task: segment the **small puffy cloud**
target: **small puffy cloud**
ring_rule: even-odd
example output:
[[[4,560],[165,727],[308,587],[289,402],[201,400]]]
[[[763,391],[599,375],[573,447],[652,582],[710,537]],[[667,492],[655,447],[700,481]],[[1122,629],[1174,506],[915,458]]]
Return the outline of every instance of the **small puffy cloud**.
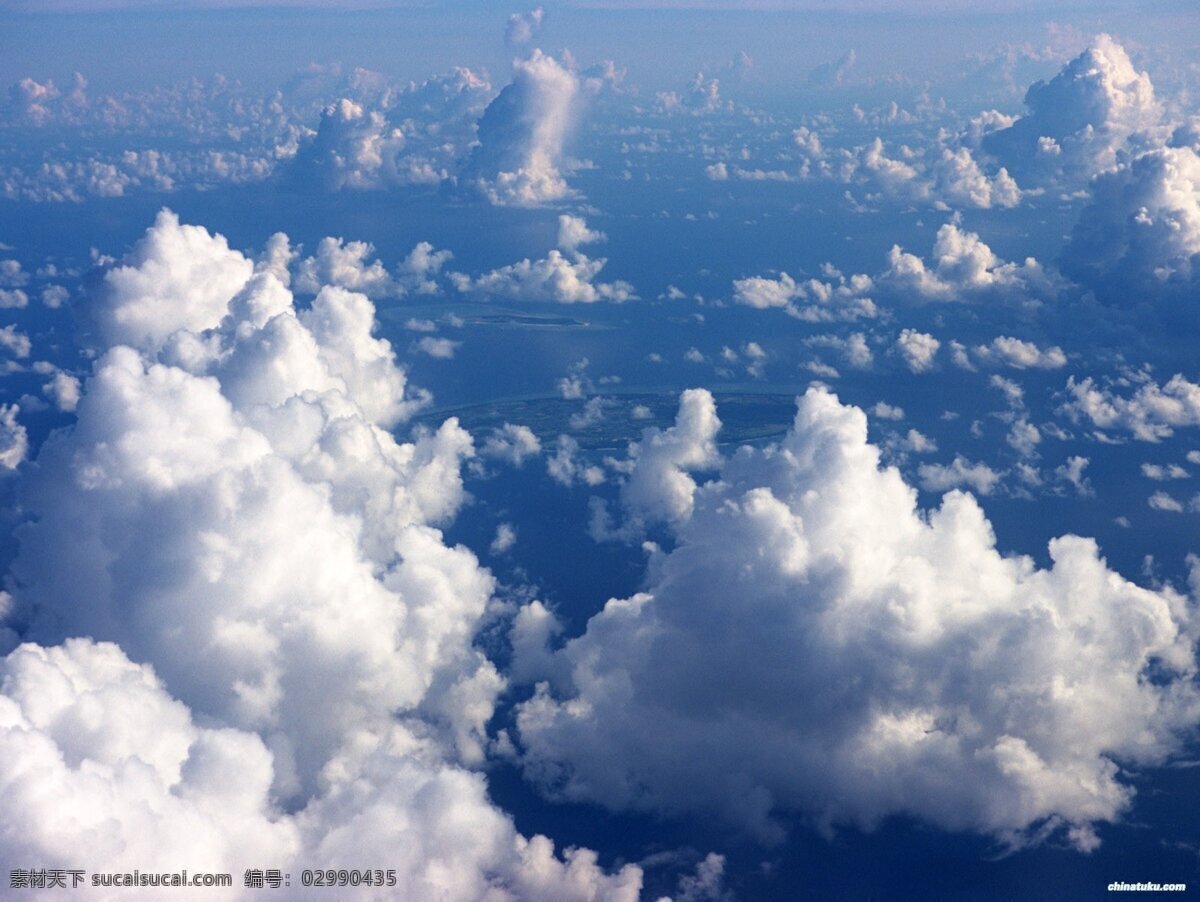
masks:
[[[688,389],[681,394],[679,408],[674,425],[664,430],[652,426],[644,430],[640,441],[630,444],[627,457],[632,467],[620,491],[622,504],[633,516],[647,520],[678,521],[690,516],[697,485],[690,472],[714,468],[719,460],[715,440],[720,424],[712,395],[704,389]]]
[[[972,463],[961,455],[956,455],[950,464],[922,464],[918,472],[922,488],[931,492],[943,492],[967,486],[981,495],[990,495],[1001,481],[1003,474],[998,473],[982,462]]]
[[[895,343],[895,347],[906,367],[913,373],[923,373],[931,371],[935,365],[935,356],[941,344],[939,340],[930,334],[907,328],[902,330]]]
[[[1014,411],[1021,411],[1025,410],[1024,397],[1024,391],[1018,383],[994,373],[989,380],[989,385],[1000,392],[1009,408]]]
[[[1124,431],[1141,441],[1156,442],[1173,435],[1176,428],[1200,425],[1200,386],[1177,374],[1161,386],[1146,378],[1131,395],[1121,395],[1109,388],[1102,388],[1090,377],[1077,381],[1070,376],[1066,388],[1069,399],[1061,409],[1074,420],[1090,422],[1097,430]]]
[[[527,458],[541,453],[541,442],[528,426],[511,424],[506,422],[501,427],[493,429],[480,449],[480,453],[483,457],[505,461],[516,467],[522,466]]]
[[[27,293],[21,289],[10,289],[0,288],[0,309],[22,309],[28,306],[29,299]]]
[[[575,249],[565,253],[557,249],[551,249],[545,258],[535,260],[525,259],[472,278],[463,273],[449,273],[449,279],[459,292],[490,297],[505,297],[523,300],[569,304],[607,301],[619,303],[637,298],[633,285],[621,280],[610,283],[595,281],[607,262],[606,258],[590,258]],[[567,228],[573,238],[580,227],[587,233],[595,235],[580,218]]]
[[[1042,439],[1040,430],[1026,418],[1022,416],[1014,419],[1006,437],[1007,444],[1015,450],[1021,457],[1026,458],[1038,456],[1036,450]]]
[[[496,533],[489,547],[489,551],[493,555],[505,554],[513,548],[516,542],[517,536],[515,528],[510,523],[500,523],[497,527]]]
[[[545,16],[545,11],[543,7],[539,6],[526,12],[510,14],[505,33],[505,40],[508,45],[513,47],[527,44],[532,40],[539,29]]]
[[[580,245],[605,241],[607,236],[602,232],[590,229],[583,218],[565,214],[561,214],[558,219],[559,225],[558,231],[557,246],[564,251],[575,251]]]
[[[971,301],[991,298],[1020,300],[1043,299],[1054,296],[1058,290],[1058,279],[1047,271],[1032,257],[1019,264],[1000,259],[977,234],[961,230],[951,222],[939,227],[933,248],[932,266],[895,244],[888,255],[888,268],[877,281],[906,298],[918,300],[947,301]]]
[[[1148,505],[1153,509],[1159,511],[1177,513],[1181,513],[1185,510],[1182,503],[1168,493],[1163,491],[1155,491],[1147,500]]]
[[[578,481],[590,486],[595,486],[605,482],[604,471],[597,466],[583,462],[578,458],[580,447],[578,442],[570,436],[564,434],[557,437],[555,453],[547,458],[547,473],[557,482],[568,487]]]
[[[50,381],[43,388],[43,394],[51,399],[57,409],[64,412],[73,412],[78,405],[81,393],[81,384],[78,378],[62,371],[56,371]]]
[[[1162,465],[1149,463],[1142,463],[1140,469],[1143,476],[1154,481],[1164,481],[1190,478],[1190,473],[1185,469],[1177,464]]]
[[[776,278],[758,276],[734,280],[734,302],[758,309],[778,308],[799,319],[810,322],[850,321],[874,318],[879,315],[878,309],[868,294],[875,285],[867,275],[855,274],[848,278],[835,270],[830,270],[828,282],[813,278],[798,282],[784,271]]]
[[[27,335],[17,330],[15,324],[0,328],[0,353],[5,353],[19,359],[27,358],[30,354],[32,346],[31,341]]]
[[[433,358],[447,360],[453,358],[457,349],[461,346],[462,342],[442,337],[424,336],[416,342],[415,347],[418,351]]]
[[[720,92],[720,80],[714,77],[710,77],[702,71],[697,72],[681,93],[676,91],[660,92],[656,95],[657,107],[663,113],[680,113],[698,116],[732,109],[732,103],[727,103],[722,100]]]
[[[949,207],[970,208],[1014,207],[1020,202],[1022,191],[1003,166],[991,175],[987,174],[967,146],[941,146],[924,155],[905,146],[900,147],[900,158],[890,156],[881,138],[877,137],[868,144],[831,156],[808,153],[801,173],[811,174],[815,160],[817,173],[865,188],[871,201],[884,197],[904,202],[928,204],[942,210]]]
[[[574,430],[585,430],[605,420],[607,409],[614,405],[611,399],[599,395],[591,398],[586,401],[582,410],[570,416],[567,424]]]
[[[894,446],[900,450],[919,454],[930,453],[935,453],[938,449],[936,441],[915,429],[910,429],[904,437]]]
[[[579,84],[575,74],[553,58],[535,49],[529,58],[515,60],[513,80],[489,105],[478,122],[478,145],[466,163],[465,174],[493,204],[533,207],[569,196],[570,190],[560,170],[564,144],[576,112]]]
[[[865,369],[870,367],[874,358],[868,342],[865,335],[859,331],[844,337],[829,335],[820,335],[805,339],[804,344],[811,347],[827,347],[836,350],[841,353],[848,365],[857,369]]]
[[[1021,190],[1005,168],[1001,167],[995,175],[990,177],[984,173],[968,148],[960,147],[953,150],[944,147],[940,156],[932,167],[935,195],[952,207],[969,207],[985,209],[995,207],[1009,208],[1017,206],[1021,199]]]
[[[1040,349],[1036,344],[1007,336],[999,336],[987,345],[976,346],[973,350],[974,359],[984,365],[1007,366],[1017,369],[1057,369],[1066,365],[1066,357],[1062,349],[1056,346]]]
[[[316,255],[305,259],[298,264],[293,288],[298,292],[314,294],[324,285],[335,285],[349,290],[362,292],[370,297],[387,297],[396,294],[397,287],[383,263],[379,259],[368,260],[374,253],[374,245],[360,241],[345,241],[341,238],[324,237],[319,244]]]
[[[64,287],[60,285],[48,285],[43,288],[40,295],[41,302],[48,308],[53,309],[57,309],[63,306],[69,299],[69,291]]]
[[[760,838],[779,839],[778,813],[799,814],[829,830],[844,825],[869,830],[897,813],[950,830],[986,833],[1014,846],[1058,834],[1083,850],[1096,847],[1096,825],[1121,819],[1134,795],[1127,773],[1167,762],[1191,734],[1200,697],[1193,682],[1195,630],[1186,600],[1171,588],[1142,589],[1108,568],[1094,541],[1070,535],[1052,540],[1046,570],[1027,557],[1000,555],[991,525],[972,496],[952,490],[932,512],[918,509],[915,492],[866,439],[866,417],[817,388],[800,399],[794,426],[778,445],[742,448],[722,462],[719,476],[692,491],[689,516],[675,522],[673,548],[655,556],[643,592],[609,601],[581,634],[549,654],[570,677],[543,685],[517,711],[524,773],[553,798],[593,801],[612,809],[720,819]],[[1163,679],[1145,680],[1147,665],[1162,671]]]
[[[0,288],[23,288],[29,283],[29,275],[23,270],[20,261],[13,259],[1,259],[0,264]]]
[[[879,419],[894,421],[902,420],[905,414],[902,408],[880,401],[875,404],[871,409],[871,415]]]
[[[1071,485],[1078,495],[1087,497],[1094,495],[1094,490],[1088,478],[1084,474],[1091,461],[1085,457],[1076,455],[1068,458],[1063,464],[1056,468],[1055,473],[1056,477],[1059,481]]]

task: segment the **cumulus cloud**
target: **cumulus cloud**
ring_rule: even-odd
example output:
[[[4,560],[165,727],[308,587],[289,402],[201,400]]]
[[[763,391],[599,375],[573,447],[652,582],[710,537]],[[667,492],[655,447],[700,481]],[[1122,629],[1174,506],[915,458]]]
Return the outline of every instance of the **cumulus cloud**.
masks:
[[[518,46],[529,43],[540,28],[545,15],[544,7],[539,6],[531,10],[521,13],[514,13],[509,17],[505,34],[505,41],[510,46]]]
[[[167,337],[178,330],[198,332],[217,326],[228,310],[231,298],[246,284],[253,271],[253,264],[237,251],[230,249],[224,236],[211,234],[201,226],[182,225],[174,213],[165,209],[159,213],[154,224],[129,253],[124,264],[107,271],[91,312],[101,341],[107,346],[126,345],[143,350],[159,349]]]
[[[778,308],[802,321],[817,322],[850,321],[875,318],[880,312],[868,294],[875,286],[869,276],[862,274],[846,276],[832,267],[826,267],[827,280],[811,278],[799,282],[784,271],[776,278],[758,276],[734,280],[734,302],[758,309]]]
[[[564,214],[558,218],[559,226],[557,244],[560,249],[567,251],[576,251],[580,245],[606,241],[606,235],[602,232],[590,229],[583,218]]]
[[[1002,479],[1001,475],[982,462],[972,463],[961,455],[956,455],[950,464],[922,464],[918,471],[922,488],[932,492],[945,492],[951,489],[967,487],[982,495],[990,495]]]
[[[81,393],[81,384],[78,378],[62,371],[56,371],[50,381],[43,388],[43,394],[50,398],[58,410],[66,412],[73,412],[77,407]]]
[[[905,365],[911,372],[918,373],[928,372],[934,368],[936,354],[941,345],[940,341],[930,334],[907,328],[902,330],[896,341],[895,347]]]
[[[27,358],[30,354],[32,346],[30,338],[25,334],[19,331],[14,324],[0,328],[0,350],[19,359]]]
[[[1093,290],[1104,299],[1124,304],[1141,297],[1190,305],[1200,282],[1200,163],[1199,146],[1162,147],[1143,154],[1115,170],[1098,176],[1091,185],[1092,201],[1081,213],[1059,262],[1065,274]]]
[[[930,205],[940,209],[955,207],[979,208],[1014,207],[1021,201],[1022,191],[1004,166],[991,174],[986,173],[968,146],[940,144],[926,152],[920,152],[902,145],[899,157],[891,156],[882,139],[877,137],[868,144],[832,154],[822,154],[818,144],[815,148],[810,139],[800,142],[800,146],[807,151],[801,175],[817,174],[866,188],[868,199],[873,201],[883,198]]]
[[[826,347],[839,351],[848,365],[857,369],[866,369],[870,367],[874,358],[869,344],[865,335],[859,331],[844,337],[832,335],[823,335],[813,336],[803,341],[805,345],[811,347]]]
[[[701,389],[690,389],[682,392],[675,424],[664,430],[652,426],[643,431],[641,440],[630,444],[627,451],[629,473],[620,490],[622,505],[635,517],[649,521],[679,522],[691,515],[697,484],[691,473],[714,468],[719,460],[715,440],[720,425],[712,395]]]
[[[446,544],[440,529],[465,501],[461,471],[473,441],[452,419],[401,444],[389,430],[420,406],[387,342],[372,336],[374,308],[367,296],[327,284],[303,310],[273,272],[259,270],[218,236],[164,212],[142,240],[100,280],[94,300],[100,355],[77,403],[77,423],[48,440],[18,490],[31,517],[12,571],[20,587],[5,615],[6,636],[25,640],[0,665],[0,861],[68,861],[102,871],[178,863],[235,872],[255,859],[294,869],[371,856],[398,869],[397,894],[412,898],[636,898],[642,877],[635,866],[608,875],[586,849],[556,854],[547,838],[525,838],[489,800],[482,773],[486,725],[505,681],[473,642],[495,582],[469,550]]]
[[[1091,376],[1078,381],[1070,376],[1066,388],[1069,398],[1061,410],[1075,421],[1089,422],[1099,430],[1123,431],[1142,441],[1157,442],[1173,435],[1176,428],[1200,425],[1200,386],[1177,374],[1160,386],[1141,373],[1141,384],[1129,395],[1121,395],[1109,387],[1100,387]]]
[[[475,122],[494,94],[490,83],[478,74],[461,66],[450,73],[399,89],[358,93],[359,97],[345,96],[324,108],[315,134],[299,143],[290,170],[292,180],[303,186],[315,181],[329,190],[353,189],[374,190],[402,186],[436,185],[449,178],[465,157],[475,136]]]
[[[920,257],[903,251],[899,245],[894,245],[888,255],[888,268],[879,276],[878,283],[911,300],[970,301],[988,299],[1026,301],[1053,297],[1058,292],[1058,279],[1031,256],[1021,264],[1001,260],[976,233],[961,230],[952,222],[939,227],[933,248],[932,265],[927,265]]]
[[[462,342],[442,337],[424,336],[415,343],[416,350],[435,359],[448,360],[453,358],[457,350],[461,346]]]
[[[978,362],[988,365],[1007,366],[1017,369],[1057,369],[1066,365],[1066,356],[1062,349],[1056,346],[1041,348],[1034,343],[1007,336],[999,336],[987,345],[976,346],[973,350],[973,355]]]
[[[1081,184],[1093,175],[1115,165],[1121,152],[1134,147],[1159,125],[1161,111],[1148,75],[1136,69],[1122,46],[1106,34],[1101,34],[1078,56],[1073,59],[1049,82],[1035,82],[1026,92],[1025,103],[1030,111],[1007,128],[993,131],[981,139],[984,150],[1000,159],[1017,177],[1046,182],[1064,178],[1070,183]]]
[[[620,280],[610,283],[595,281],[607,262],[606,258],[590,258],[576,249],[579,244],[601,240],[603,235],[590,229],[582,218],[563,215],[560,219],[559,242],[561,249],[551,249],[545,258],[535,260],[525,259],[480,275],[474,278],[462,273],[449,273],[449,279],[459,292],[490,297],[508,297],[531,301],[563,303],[593,303],[601,301],[622,302],[637,298],[633,285]]]
[[[927,515],[897,470],[879,466],[879,452],[867,442],[866,417],[821,389],[811,389],[799,402],[795,424],[779,445],[742,448],[722,463],[719,477],[691,492],[691,513],[676,521],[674,548],[653,557],[644,592],[611,601],[553,657],[570,675],[556,680],[551,668],[517,717],[525,773],[553,797],[590,800],[613,809],[714,816],[766,839],[778,837],[777,812],[801,812],[826,828],[853,825],[869,829],[893,813],[915,817],[946,829],[984,832],[1016,845],[1057,831],[1083,850],[1096,847],[1095,825],[1122,817],[1134,795],[1124,769],[1160,764],[1178,748],[1198,712],[1189,604],[1176,591],[1141,589],[1107,568],[1092,540],[1067,535],[1050,542],[1051,567],[1043,570],[1027,557],[1000,555],[989,522],[972,496],[953,490]],[[1145,680],[1146,667],[1162,668],[1163,679]]]
[[[566,434],[558,435],[554,454],[547,457],[547,473],[557,482],[568,487],[578,481],[589,486],[597,486],[605,481],[604,471],[596,465],[587,463],[579,458],[580,447],[578,441]]]
[[[540,454],[542,449],[540,441],[529,427],[506,422],[502,426],[492,430],[480,450],[482,456],[507,462],[516,467],[522,466],[527,458]]]
[[[513,80],[489,105],[478,122],[478,145],[467,162],[464,175],[495,205],[534,206],[568,197],[570,190],[561,172],[564,143],[576,112],[579,82],[575,74],[553,58],[535,49],[529,58],[515,60]]]
[[[407,174],[399,161],[406,144],[403,128],[389,124],[384,111],[367,109],[364,105],[343,97],[324,110],[315,138],[296,160],[301,172],[310,170],[319,172],[327,187],[333,190],[344,188],[368,189],[399,183],[402,173]],[[414,179],[437,182],[440,176],[429,172],[429,179]]]
[[[316,294],[323,285],[334,285],[365,294],[372,298],[394,296],[401,290],[380,260],[367,260],[375,252],[372,244],[360,241],[345,241],[339,238],[324,237],[319,244],[316,255],[304,259],[298,265],[293,287],[298,292]]]
[[[14,471],[25,459],[29,446],[27,429],[16,419],[21,407],[15,404],[0,404],[0,469],[7,471]],[[6,612],[0,607],[0,615]],[[0,639],[4,633],[0,630]]]

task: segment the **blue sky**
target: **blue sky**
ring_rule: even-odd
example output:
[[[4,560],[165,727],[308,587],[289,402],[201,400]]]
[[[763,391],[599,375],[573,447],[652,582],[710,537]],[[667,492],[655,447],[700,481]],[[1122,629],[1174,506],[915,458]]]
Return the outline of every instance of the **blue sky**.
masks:
[[[1094,898],[1115,880],[1200,885],[1197,808],[1200,378],[1194,358],[1200,285],[1200,122],[1196,14],[1188,5],[877,4],[206,4],[0,4],[0,490],[0,869],[231,873],[238,899],[245,869],[334,870],[329,898],[495,899]],[[71,806],[67,819],[38,802],[50,796]]]

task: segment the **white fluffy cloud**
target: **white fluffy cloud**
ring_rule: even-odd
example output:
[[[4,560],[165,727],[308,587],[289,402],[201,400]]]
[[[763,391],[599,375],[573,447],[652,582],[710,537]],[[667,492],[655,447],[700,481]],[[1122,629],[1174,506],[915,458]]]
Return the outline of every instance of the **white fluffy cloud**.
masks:
[[[1067,275],[1096,291],[1101,297],[1126,304],[1137,298],[1166,299],[1191,306],[1200,278],[1200,146],[1162,147],[1139,156],[1114,171],[1097,176],[1092,185],[1092,202],[1083,210],[1062,255],[1061,266]]]
[[[923,373],[932,370],[935,365],[936,354],[941,345],[940,341],[930,334],[907,328],[902,330],[896,341],[896,348],[907,368],[914,373]]]
[[[627,282],[619,280],[609,283],[595,281],[607,262],[606,258],[590,258],[576,249],[579,244],[601,240],[603,235],[588,228],[585,219],[569,216],[560,216],[559,249],[551,249],[545,258],[535,260],[525,259],[474,277],[459,273],[449,273],[449,279],[459,292],[492,297],[508,297],[531,301],[563,303],[593,303],[601,301],[622,302],[637,298],[634,287]]]
[[[467,163],[466,176],[496,205],[535,206],[569,196],[570,190],[560,170],[564,143],[576,112],[579,84],[575,73],[536,48],[528,58],[515,60],[513,80],[488,106],[478,124],[478,146]]]
[[[1159,764],[1173,752],[1198,713],[1189,605],[1172,589],[1146,590],[1109,571],[1092,540],[1067,535],[1050,542],[1051,568],[1039,569],[1030,558],[1001,556],[989,523],[971,496],[953,491],[928,516],[917,509],[915,493],[867,441],[865,415],[816,388],[801,398],[794,426],[782,443],[763,449],[743,448],[723,462],[720,478],[694,489],[690,515],[676,521],[674,550],[653,556],[645,592],[611,601],[554,658],[570,675],[556,679],[553,666],[518,716],[526,773],[552,796],[595,801],[611,808],[714,815],[762,836],[776,836],[776,812],[802,812],[828,828],[847,823],[870,828],[892,813],[914,816],[947,829],[982,831],[1018,844],[1057,826],[1081,849],[1096,846],[1095,824],[1120,818],[1134,793],[1117,768]],[[1142,676],[1153,661],[1165,667],[1162,681]]]
[[[976,346],[972,351],[976,360],[987,365],[1007,366],[1018,369],[1057,369],[1066,365],[1066,356],[1062,349],[1056,346],[1041,348],[1037,344],[1007,336],[999,336],[987,345]]]
[[[734,280],[734,302],[759,309],[779,308],[799,319],[810,322],[850,321],[875,318],[880,312],[868,294],[875,286],[869,275],[855,274],[848,277],[830,266],[825,266],[826,281],[812,278],[798,282],[785,272],[774,278],[758,276]]]
[[[969,147],[937,145],[925,153],[901,145],[899,157],[889,156],[883,141],[879,136],[867,144],[832,155],[822,152],[806,134],[803,142],[797,133],[797,142],[807,153],[800,175],[812,174],[815,162],[817,173],[866,188],[868,199],[873,201],[882,197],[914,203],[930,204],[940,209],[1014,207],[1021,201],[1021,189],[1003,166],[990,175],[980,166]]]
[[[293,177],[303,185],[315,179],[330,189],[378,189],[410,185],[435,185],[449,178],[467,153],[474,136],[474,123],[494,93],[486,79],[466,68],[457,68],[452,72],[403,89],[363,92],[357,97],[344,97],[324,108],[316,133],[299,145],[292,168]]]
[[[606,237],[604,233],[589,228],[584,218],[564,214],[559,216],[558,247],[566,251],[575,251],[580,245],[605,241]]]
[[[690,389],[681,393],[678,413],[674,425],[664,430],[652,426],[646,429],[640,442],[631,443],[628,449],[630,468],[628,479],[621,485],[621,500],[626,509],[634,515],[647,520],[678,522],[690,517],[697,485],[690,472],[715,468],[719,461],[715,440],[720,425],[712,395],[701,389]]]
[[[306,146],[297,161],[303,172],[309,167],[320,172],[327,186],[334,191],[343,188],[369,189],[409,181],[440,181],[439,173],[429,171],[427,177],[413,177],[414,173],[406,170],[401,161],[406,142],[403,128],[389,124],[384,111],[367,109],[364,105],[343,97],[325,109],[313,142]]]
[[[1000,259],[976,233],[961,230],[951,222],[939,227],[933,248],[932,265],[928,265],[919,257],[903,251],[898,244],[888,253],[888,268],[876,281],[907,298],[942,301],[968,301],[988,299],[1004,299],[1025,300],[1052,297],[1058,290],[1056,277],[1049,273],[1032,257],[1019,264]]]
[[[485,441],[480,451],[483,456],[505,461],[516,467],[522,466],[527,458],[540,454],[542,449],[540,441],[529,427],[505,422],[501,427],[493,429]]]
[[[1085,51],[1071,61],[1049,82],[1037,82],[1028,89],[1024,100],[1030,112],[1009,126],[983,137],[982,148],[999,158],[1020,178],[1032,178],[1041,182],[1066,178],[1070,183],[1081,184],[1093,175],[1115,165],[1121,152],[1133,147],[1159,124],[1161,112],[1148,75],[1137,70],[1120,44],[1106,34],[1099,35]]]
[[[1099,430],[1123,431],[1142,441],[1156,442],[1173,435],[1176,428],[1200,425],[1200,386],[1177,374],[1161,386],[1143,375],[1139,377],[1141,384],[1129,395],[1122,395],[1106,387],[1102,388],[1090,377],[1078,381],[1069,377],[1066,389],[1069,399],[1061,410],[1076,421],[1088,421]]]
[[[36,470],[18,486],[32,520],[13,568],[20,586],[4,625],[25,640],[0,666],[0,861],[54,861],[103,870],[180,866],[235,871],[265,861],[292,869],[370,858],[398,869],[399,885],[386,896],[457,899],[635,899],[642,879],[636,866],[606,875],[586,849],[555,855],[548,839],[523,837],[489,800],[481,773],[485,726],[505,681],[472,642],[495,583],[466,548],[447,545],[436,525],[452,517],[465,498],[460,471],[473,443],[453,419],[402,444],[386,430],[418,405],[387,343],[372,336],[374,308],[366,296],[327,284],[305,311],[271,271],[258,271],[223,240],[164,212],[131,254],[101,282],[95,318],[106,345],[78,402],[76,425],[43,445]]]
[[[177,330],[201,331],[217,326],[227,311],[232,297],[248,282],[254,265],[237,251],[230,249],[225,238],[193,225],[181,225],[175,213],[165,209],[159,213],[154,225],[129,253],[124,264],[109,270],[103,277],[103,286],[91,311],[101,341],[107,346],[126,345],[143,350],[159,349],[167,337]]]
[[[918,470],[922,488],[934,492],[940,492],[966,487],[982,495],[990,495],[1001,481],[1002,476],[983,463],[973,463],[960,455],[956,455],[950,464],[922,464]]]

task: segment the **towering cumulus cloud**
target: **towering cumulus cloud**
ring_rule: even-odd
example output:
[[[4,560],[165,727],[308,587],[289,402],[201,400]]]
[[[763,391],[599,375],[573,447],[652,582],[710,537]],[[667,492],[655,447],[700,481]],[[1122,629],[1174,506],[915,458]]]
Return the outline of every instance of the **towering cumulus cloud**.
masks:
[[[1100,34],[1084,52],[1069,62],[1050,82],[1037,82],[1028,89],[1024,100],[1030,112],[1010,126],[984,137],[983,148],[996,156],[1021,180],[1049,181],[1062,177],[1077,182],[1115,165],[1120,152],[1136,146],[1140,137],[1158,126],[1161,114],[1148,74],[1136,70],[1122,46],[1105,34]]]
[[[559,170],[564,142],[574,114],[579,87],[576,75],[551,57],[535,49],[529,58],[515,60],[513,80],[486,109],[478,125],[479,145],[467,162],[465,174],[494,204],[531,206],[559,199],[569,195],[569,189]]]
[[[1097,845],[1096,824],[1120,817],[1133,796],[1119,769],[1164,762],[1200,709],[1192,647],[1196,632],[1188,602],[1174,591],[1141,589],[1108,569],[1092,540],[1067,535],[1050,542],[1051,568],[998,553],[990,524],[972,496],[953,490],[928,514],[917,509],[915,492],[867,440],[866,416],[819,388],[801,397],[793,427],[779,445],[740,449],[722,462],[719,478],[690,490],[681,505],[679,480],[640,480],[639,510],[657,489],[674,525],[675,547],[652,558],[647,589],[629,598],[614,600],[544,666],[544,681],[518,714],[526,772],[552,796],[593,800],[614,808],[715,815],[767,840],[779,835],[776,813],[800,812],[826,828],[850,824],[869,828],[891,814],[907,814],[939,826],[994,834],[1014,844],[1061,830],[1082,850]],[[680,404],[684,412],[709,408],[692,392]]]
[[[238,872],[247,867],[373,867],[397,869],[398,887],[356,890],[366,898],[636,898],[642,877],[636,866],[608,876],[585,849],[556,856],[548,839],[525,839],[488,799],[480,764],[485,725],[504,680],[472,643],[494,581],[466,548],[448,546],[435,525],[452,517],[463,500],[460,464],[473,453],[471,439],[453,420],[402,445],[387,431],[417,405],[388,343],[372,335],[374,309],[365,295],[324,286],[308,309],[299,310],[266,259],[259,268],[216,236],[164,212],[122,264],[105,274],[94,302],[99,356],[80,400],[75,428],[47,441],[20,491],[30,516],[13,571],[17,589],[3,635],[25,640],[0,663],[0,853],[4,865]]]

